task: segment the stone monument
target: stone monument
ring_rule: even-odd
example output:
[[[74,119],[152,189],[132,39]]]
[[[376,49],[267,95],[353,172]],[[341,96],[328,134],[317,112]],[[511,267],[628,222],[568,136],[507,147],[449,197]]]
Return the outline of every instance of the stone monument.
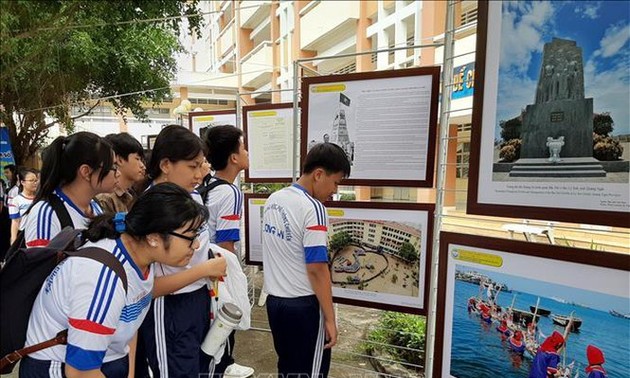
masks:
[[[542,60],[535,98],[535,103],[528,105],[523,113],[521,135],[522,141],[519,159],[510,170],[509,177],[606,177],[606,172],[601,165],[593,156],[593,98],[584,98],[584,77],[582,51],[574,41],[555,38],[544,46]]]
[[[565,144],[562,153],[563,157],[593,157],[593,98],[584,98],[584,79],[582,50],[574,41],[555,38],[544,46],[542,61],[534,104],[527,106],[523,115],[522,134],[521,158],[548,158],[546,143],[548,137],[557,138],[561,136],[565,136]]]
[[[348,158],[351,164],[353,163],[354,155],[354,143],[350,141],[345,114],[345,110],[341,109],[337,109],[337,114],[333,122],[332,133],[331,132],[330,142],[338,145],[345,151]]]

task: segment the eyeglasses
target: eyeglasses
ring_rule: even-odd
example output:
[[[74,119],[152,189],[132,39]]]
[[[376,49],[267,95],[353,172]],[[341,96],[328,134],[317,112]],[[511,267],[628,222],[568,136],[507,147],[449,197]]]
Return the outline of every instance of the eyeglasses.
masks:
[[[29,180],[21,180],[24,182],[35,183],[39,182],[39,179],[33,179]]]
[[[176,237],[190,241],[189,248],[192,248],[195,241],[199,237],[199,233],[197,233],[193,236],[188,236],[172,231],[167,233],[169,234]]]

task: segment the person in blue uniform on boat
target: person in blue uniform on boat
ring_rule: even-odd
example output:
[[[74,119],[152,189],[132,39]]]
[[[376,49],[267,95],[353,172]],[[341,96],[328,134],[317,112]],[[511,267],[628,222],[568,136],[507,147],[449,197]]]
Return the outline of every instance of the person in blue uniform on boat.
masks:
[[[555,377],[558,372],[558,366],[560,359],[559,350],[565,345],[565,339],[563,335],[556,331],[554,331],[550,336],[545,339],[538,349],[531,367],[529,375],[529,378],[546,378]]]
[[[586,353],[589,364],[585,370],[588,375],[587,378],[604,378],[608,377],[606,372],[602,365],[604,364],[605,360],[603,352],[598,348],[592,345],[588,345],[586,349]]]

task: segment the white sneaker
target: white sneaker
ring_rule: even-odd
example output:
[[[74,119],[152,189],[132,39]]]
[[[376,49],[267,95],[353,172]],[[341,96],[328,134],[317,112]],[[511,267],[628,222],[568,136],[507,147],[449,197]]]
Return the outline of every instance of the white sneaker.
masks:
[[[244,366],[235,363],[228,366],[224,373],[224,378],[246,378],[254,374],[254,369],[250,367]]]

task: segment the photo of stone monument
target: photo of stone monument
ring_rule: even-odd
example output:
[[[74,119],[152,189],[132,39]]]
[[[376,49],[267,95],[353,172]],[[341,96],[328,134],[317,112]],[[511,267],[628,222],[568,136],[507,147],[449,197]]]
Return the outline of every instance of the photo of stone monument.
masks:
[[[545,3],[526,1],[517,5],[503,3],[503,19],[501,53],[493,161],[493,181],[572,182],[592,182],[621,183],[628,182],[630,138],[630,95],[628,58],[629,32],[627,8],[624,16],[620,4],[586,1],[573,5],[564,1]],[[539,17],[534,25],[526,25],[528,17]],[[528,27],[531,35],[525,36],[517,30]],[[614,24],[609,23],[613,15],[616,20]]]

